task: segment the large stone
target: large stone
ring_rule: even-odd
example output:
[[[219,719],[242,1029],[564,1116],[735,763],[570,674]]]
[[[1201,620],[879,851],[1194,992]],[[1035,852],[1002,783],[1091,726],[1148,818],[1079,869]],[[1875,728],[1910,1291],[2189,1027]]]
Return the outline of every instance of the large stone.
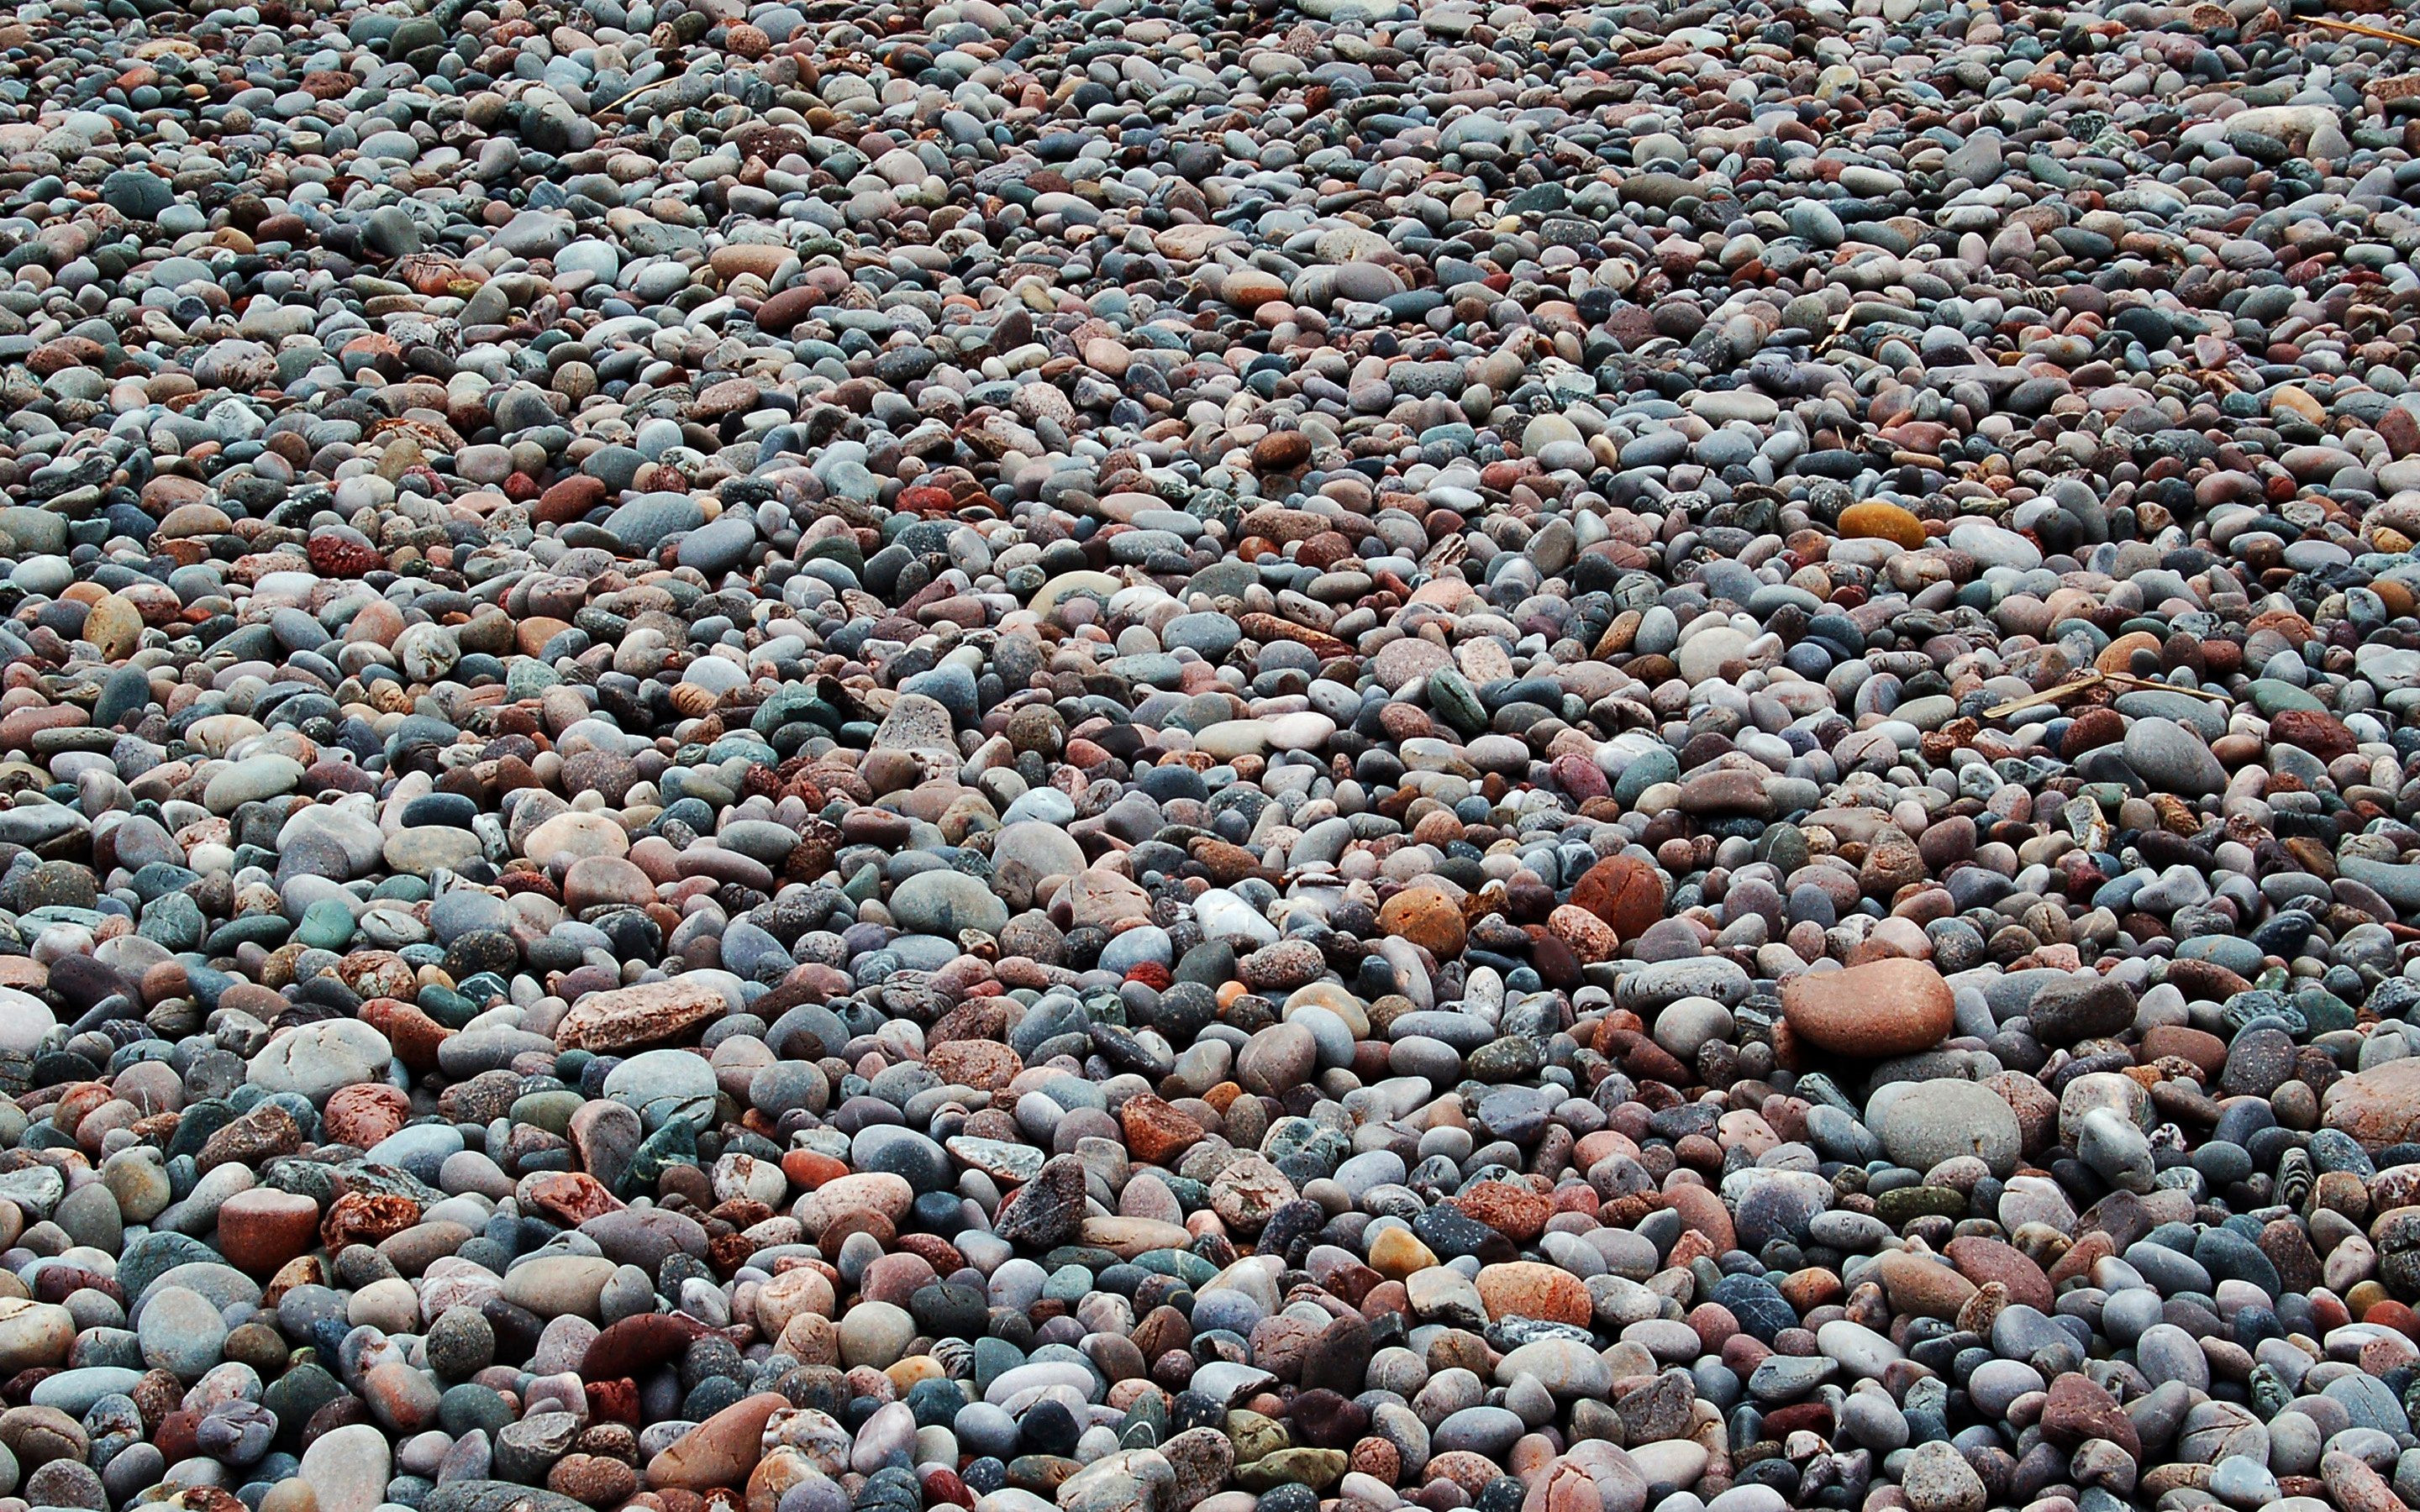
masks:
[[[548,1254],[523,1261],[506,1273],[503,1291],[504,1300],[545,1319],[568,1315],[592,1319],[597,1318],[600,1294],[617,1269],[613,1261],[593,1256]]]
[[[2081,1373],[2068,1372],[2052,1381],[2039,1421],[2044,1437],[2058,1448],[2072,1450],[2087,1441],[2099,1438],[2115,1443],[2130,1456],[2140,1456],[2140,1433],[2127,1412],[2106,1389]]]
[[[1912,1512],[1982,1512],[1989,1500],[1986,1485],[1953,1444],[1941,1440],[1916,1446],[1901,1474],[1901,1486]]]
[[[2010,1175],[2022,1151],[2021,1128],[2009,1103],[1988,1088],[1971,1082],[1940,1079],[1914,1084],[1895,1084],[1875,1094],[1869,1120],[1880,1134],[1893,1162],[1922,1172],[1956,1156],[1982,1158],[1996,1177]]]
[[[1891,541],[1907,549],[1914,550],[1924,547],[1926,533],[1921,520],[1913,513],[1899,505],[1882,501],[1869,501],[1857,503],[1841,512],[1837,523],[1839,533],[1843,539],[1878,539]]]
[[[1879,1258],[1874,1271],[1889,1298],[1894,1311],[1902,1315],[1951,1319],[1977,1292],[1976,1286],[1953,1268],[1937,1259],[1912,1252],[1885,1252]]]
[[[2222,792],[2226,783],[2226,770],[2199,736],[2173,719],[2156,717],[2136,718],[2124,735],[2122,752],[2128,765],[2156,791],[2196,799]]]
[[[953,719],[946,706],[925,694],[900,693],[875,735],[874,749],[883,751],[894,750],[943,758],[954,763],[959,755],[954,740]]]
[[[1636,939],[1661,919],[1666,903],[1664,882],[1651,864],[1634,856],[1614,856],[1595,863],[1573,888],[1572,903],[1595,915],[1612,929],[1624,944]]]
[[[78,1333],[74,1318],[65,1306],[16,1298],[0,1299],[0,1370],[13,1371],[61,1364]]]
[[[1591,1304],[1587,1288],[1578,1277],[1556,1266],[1528,1261],[1499,1263],[1481,1268],[1475,1282],[1490,1319],[1523,1318],[1586,1327],[1590,1324]]]
[[[1465,944],[1466,927],[1460,905],[1439,887],[1409,887],[1389,899],[1379,911],[1379,924],[1386,933],[1410,941],[1441,962],[1460,957]]]
[[[2118,1035],[2133,1026],[2137,1009],[2133,995],[2121,982],[2099,976],[2078,976],[2049,981],[2037,991],[2027,1011],[2035,1038],[2046,1046],[2067,1046],[2083,1040]]]
[[[992,838],[993,885],[1005,898],[1007,906],[1024,907],[1031,903],[1034,886],[1049,876],[1072,876],[1086,870],[1086,858],[1080,845],[1062,826],[1038,820],[1022,820],[1007,825]]]
[[[2333,1083],[2323,1096],[2324,1122],[2329,1128],[2342,1131],[2372,1149],[2408,1141],[2420,1135],[2420,1057],[2392,1059]]]
[[[1937,969],[1924,961],[1894,958],[1867,963],[1834,973],[1808,973],[1789,979],[1781,987],[1782,1011],[1791,1030],[1818,1048],[1845,1056],[1874,1058],[1911,1054],[1936,1045],[1954,1026],[1954,996]]]
[[[714,1414],[657,1454],[647,1464],[647,1484],[699,1491],[741,1486],[762,1455],[765,1426],[773,1413],[792,1406],[786,1397],[769,1392],[753,1395]]]
[[[483,1479],[463,1479],[444,1483],[428,1491],[419,1504],[419,1512],[593,1512],[582,1503],[556,1492],[509,1482]]]
[[[1073,927],[1092,928],[1112,933],[1131,924],[1147,922],[1151,916],[1151,900],[1139,884],[1124,874],[1100,869],[1089,869],[1076,872],[1053,906],[1066,908]]]
[[[718,1088],[712,1064],[702,1056],[682,1048],[647,1051],[620,1063],[604,1078],[604,1095],[639,1112],[644,1127],[651,1132],[674,1118],[686,1118],[692,1126],[704,1126],[711,1115]]]
[[[799,1202],[792,1211],[812,1242],[839,1218],[871,1211],[894,1223],[905,1214],[914,1199],[914,1190],[906,1179],[884,1171],[840,1176],[820,1185]]]
[[[699,1024],[722,1015],[728,1006],[721,991],[709,982],[688,977],[592,994],[576,1003],[554,1031],[558,1048],[613,1051],[670,1039]]]
[[[165,1287],[150,1297],[144,1306],[138,1325],[138,1337],[145,1364],[151,1368],[164,1370],[190,1383],[219,1361],[227,1327],[218,1309],[204,1296],[185,1287]]]
[[[248,1063],[247,1075],[252,1082],[273,1091],[294,1091],[319,1103],[342,1087],[384,1078],[394,1056],[386,1036],[358,1019],[330,1019],[302,1026],[276,1038]]]
[[[257,1186],[227,1197],[219,1210],[219,1243],[230,1262],[256,1277],[267,1277],[291,1259],[308,1251],[317,1242],[319,1218],[318,1205],[310,1196]]]
[[[1520,1512],[1642,1512],[1650,1490],[1649,1477],[1628,1452],[1600,1439],[1575,1443],[1569,1451],[1548,1461],[1530,1485]]]
[[[299,1474],[315,1494],[318,1512],[372,1512],[383,1502],[392,1461],[386,1436],[379,1427],[368,1424],[353,1424],[330,1429],[312,1442],[303,1453]]]
[[[1077,1238],[1084,1214],[1085,1167],[1078,1158],[1071,1154],[1051,1157],[1032,1180],[1016,1189],[1001,1205],[993,1229],[1003,1238],[1043,1248],[1067,1243]]]
[[[58,1025],[56,1019],[49,1007],[30,994],[11,988],[0,987],[0,1053],[29,1057],[37,1053]]]
[[[934,870],[914,874],[897,887],[890,903],[892,913],[903,930],[954,939],[961,931],[971,930],[996,936],[1010,919],[1007,905],[982,880],[952,870]]]
[[[1236,1077],[1246,1089],[1260,1095],[1281,1097],[1286,1090],[1306,1082],[1317,1066],[1317,1042],[1311,1029],[1300,1022],[1287,1021],[1258,1031],[1244,1048],[1236,1061]]]

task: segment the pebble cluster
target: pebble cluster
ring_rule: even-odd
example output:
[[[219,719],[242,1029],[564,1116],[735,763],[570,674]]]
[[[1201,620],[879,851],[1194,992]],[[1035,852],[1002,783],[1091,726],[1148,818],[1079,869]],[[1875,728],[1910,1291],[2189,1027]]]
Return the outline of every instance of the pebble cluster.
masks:
[[[1991,0],[16,0],[0,39],[0,1512],[2400,1512],[2420,1499],[2420,49],[2385,5]]]

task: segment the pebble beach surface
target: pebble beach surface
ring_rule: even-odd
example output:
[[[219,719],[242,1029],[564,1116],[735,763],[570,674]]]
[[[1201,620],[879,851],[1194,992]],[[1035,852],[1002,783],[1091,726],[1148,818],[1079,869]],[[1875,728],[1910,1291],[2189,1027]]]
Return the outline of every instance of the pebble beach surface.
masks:
[[[1498,6],[1466,0],[20,0],[0,36],[0,1512],[2402,1512],[2420,1492],[2420,24],[2383,6],[1832,0]]]

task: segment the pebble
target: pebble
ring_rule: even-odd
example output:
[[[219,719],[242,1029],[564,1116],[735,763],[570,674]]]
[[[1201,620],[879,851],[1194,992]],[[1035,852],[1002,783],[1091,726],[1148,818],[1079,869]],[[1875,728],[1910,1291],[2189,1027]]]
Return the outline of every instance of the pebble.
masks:
[[[1356,0],[856,3],[672,0],[159,8],[42,0],[0,30],[0,1512],[1985,1512],[2420,1505],[2408,1390],[2420,1352],[2420,392],[2412,388],[2411,46],[2260,4],[1633,6]]]

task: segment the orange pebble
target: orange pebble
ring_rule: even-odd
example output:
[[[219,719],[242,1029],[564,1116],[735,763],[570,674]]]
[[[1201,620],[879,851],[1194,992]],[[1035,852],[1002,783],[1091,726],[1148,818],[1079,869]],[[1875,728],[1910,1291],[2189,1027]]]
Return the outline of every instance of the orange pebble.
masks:
[[[781,1163],[785,1178],[810,1191],[848,1173],[850,1168],[843,1162],[812,1149],[796,1149],[783,1152]]]

